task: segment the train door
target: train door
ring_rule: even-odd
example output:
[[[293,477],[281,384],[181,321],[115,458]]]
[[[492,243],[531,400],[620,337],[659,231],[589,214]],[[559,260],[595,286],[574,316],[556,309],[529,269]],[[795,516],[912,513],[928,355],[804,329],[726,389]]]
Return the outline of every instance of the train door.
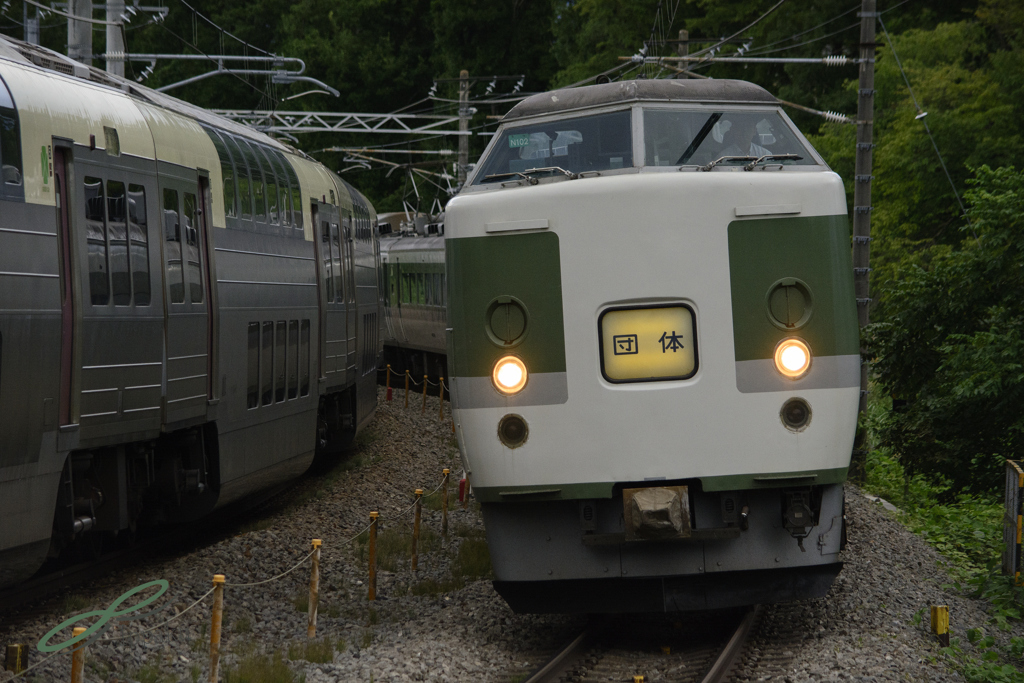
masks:
[[[353,232],[353,219],[347,210],[342,209],[342,235],[344,288],[343,297],[345,309],[346,328],[347,332],[346,349],[347,360],[346,364],[347,376],[350,381],[355,381],[357,374],[356,367],[359,349],[357,348],[358,336],[358,308],[356,302],[355,267]]]
[[[338,209],[334,205],[317,202],[314,208],[315,223],[314,229],[318,255],[321,287],[321,341],[320,345],[321,377],[328,387],[344,383],[347,364],[347,324],[344,305],[342,257],[342,240]]]
[[[58,226],[58,248],[60,272],[61,306],[61,353],[59,409],[59,426],[77,424],[77,413],[72,396],[73,353],[75,310],[73,296],[71,236],[71,223],[67,169],[67,150],[58,146],[54,146],[54,169],[56,203]]]
[[[158,202],[163,249],[164,297],[166,303],[165,348],[166,377],[164,411],[164,424],[177,424],[205,417],[209,398],[210,334],[211,325],[208,286],[206,240],[207,219],[201,207],[199,178],[194,170],[161,163]]]
[[[63,351],[62,364],[71,361],[70,403],[64,416],[70,420],[77,413],[81,442],[110,443],[127,433],[156,432],[160,428],[163,328],[158,290],[154,291],[152,271],[153,252],[149,208],[155,204],[156,184],[153,162],[118,155],[115,151],[77,147],[59,152],[64,162],[70,152],[74,155],[72,174],[58,161],[61,191],[66,197],[71,226],[66,253],[73,265],[62,267],[80,285],[80,299],[62,305],[63,313],[74,318],[75,324],[63,323],[62,343],[73,343],[74,352]]]

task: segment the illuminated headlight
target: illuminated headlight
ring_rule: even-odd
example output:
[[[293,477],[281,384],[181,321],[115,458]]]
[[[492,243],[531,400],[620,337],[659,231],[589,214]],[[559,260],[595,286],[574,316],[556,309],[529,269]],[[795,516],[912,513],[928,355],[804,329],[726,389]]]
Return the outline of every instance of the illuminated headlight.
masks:
[[[499,391],[507,395],[512,395],[521,391],[527,383],[528,373],[524,363],[518,358],[514,356],[505,356],[498,360],[494,367],[492,374],[492,379],[495,386]]]
[[[774,362],[777,369],[783,376],[792,379],[798,379],[806,374],[811,364],[811,353],[807,344],[798,339],[790,338],[784,340],[777,345],[774,355]]]

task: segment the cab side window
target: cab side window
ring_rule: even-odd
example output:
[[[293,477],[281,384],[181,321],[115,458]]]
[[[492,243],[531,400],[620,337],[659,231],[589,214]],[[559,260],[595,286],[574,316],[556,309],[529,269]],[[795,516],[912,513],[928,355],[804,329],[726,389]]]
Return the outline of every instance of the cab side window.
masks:
[[[19,118],[10,94],[4,82],[0,79],[0,199],[24,199],[22,155]]]

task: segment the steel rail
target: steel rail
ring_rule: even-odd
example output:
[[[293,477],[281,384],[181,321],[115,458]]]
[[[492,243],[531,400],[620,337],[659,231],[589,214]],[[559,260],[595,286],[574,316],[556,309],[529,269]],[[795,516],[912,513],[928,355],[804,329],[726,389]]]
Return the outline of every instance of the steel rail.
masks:
[[[593,624],[589,625],[576,637],[571,641],[551,659],[526,679],[523,683],[553,683],[559,680],[561,676],[582,654],[585,648],[602,628],[604,624],[597,625]]]
[[[715,661],[703,679],[701,683],[722,683],[731,672],[731,668],[738,660],[743,651],[754,625],[763,608],[759,605],[751,608],[743,618],[736,630]]]

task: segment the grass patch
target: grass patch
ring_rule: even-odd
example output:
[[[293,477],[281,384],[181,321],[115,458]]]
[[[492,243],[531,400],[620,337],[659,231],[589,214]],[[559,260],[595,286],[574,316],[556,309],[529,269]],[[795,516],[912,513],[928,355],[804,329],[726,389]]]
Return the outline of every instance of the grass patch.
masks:
[[[69,614],[82,611],[89,607],[89,602],[85,597],[72,593],[70,593],[64,596],[62,604],[62,609],[64,614]]]
[[[303,641],[291,643],[288,649],[288,659],[295,661],[302,660],[313,663],[328,663],[333,661],[333,656],[335,649],[335,643],[330,640],[326,639],[320,639]]]
[[[233,632],[240,634],[250,633],[252,630],[252,625],[251,620],[247,617],[242,617],[235,621],[232,628]]]
[[[228,668],[224,673],[223,679],[225,683],[292,683],[296,682],[296,676],[284,661],[280,652],[276,652],[272,655],[253,653],[242,658],[233,666]]]
[[[478,579],[491,577],[492,567],[487,544],[485,538],[473,537],[463,539],[451,564],[451,573],[455,578]]]
[[[309,596],[308,592],[304,591],[297,594],[291,601],[297,611],[303,613],[308,613],[309,605]]]
[[[173,683],[174,676],[164,673],[158,664],[148,664],[136,670],[132,675],[131,678],[139,683]]]
[[[411,562],[412,542],[412,534],[411,529],[401,528],[397,529],[386,529],[378,533],[376,547],[377,567],[385,571],[395,572],[409,567]],[[441,546],[441,537],[433,531],[421,527],[418,551],[422,559],[424,554],[438,550]],[[359,561],[363,562],[367,561],[369,536],[368,532],[363,532],[354,541]]]
[[[992,563],[1000,559],[1002,546],[1002,527],[1003,505],[996,495],[986,496],[952,492],[946,481],[930,481],[922,475],[908,476],[899,460],[884,450],[874,450],[867,456],[865,490],[887,499],[901,509],[900,520],[910,529],[921,536],[951,561],[952,574],[959,581],[969,582],[976,581],[990,573]]]

